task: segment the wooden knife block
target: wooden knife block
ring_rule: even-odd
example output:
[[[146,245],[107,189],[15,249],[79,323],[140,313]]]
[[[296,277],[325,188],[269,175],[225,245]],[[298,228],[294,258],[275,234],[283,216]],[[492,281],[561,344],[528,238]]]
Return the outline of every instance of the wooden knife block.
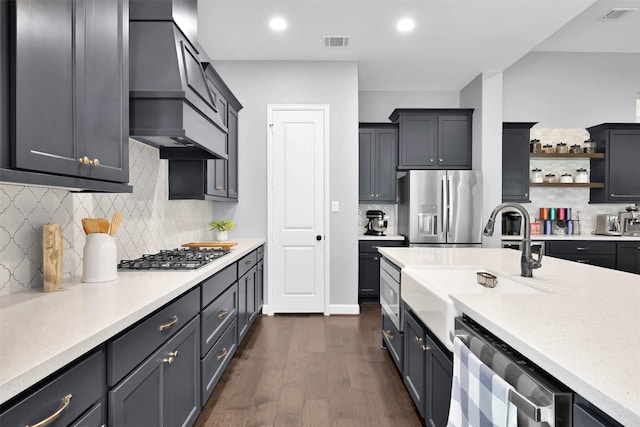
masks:
[[[63,275],[63,239],[62,230],[60,224],[45,224],[43,227],[43,262],[44,292],[50,292],[59,290]]]

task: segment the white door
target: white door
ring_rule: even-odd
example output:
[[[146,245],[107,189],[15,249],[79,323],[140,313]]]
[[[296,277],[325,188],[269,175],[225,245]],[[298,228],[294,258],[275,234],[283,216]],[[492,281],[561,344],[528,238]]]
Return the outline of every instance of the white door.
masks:
[[[268,174],[270,183],[268,193],[268,225],[271,238],[269,262],[269,299],[267,312],[276,313],[328,312],[328,292],[325,288],[325,251],[328,246],[325,237],[328,231],[325,221],[327,199],[325,192],[327,187],[325,170],[328,144],[328,106],[304,105],[283,106],[269,105],[268,110],[268,147],[269,159]]]

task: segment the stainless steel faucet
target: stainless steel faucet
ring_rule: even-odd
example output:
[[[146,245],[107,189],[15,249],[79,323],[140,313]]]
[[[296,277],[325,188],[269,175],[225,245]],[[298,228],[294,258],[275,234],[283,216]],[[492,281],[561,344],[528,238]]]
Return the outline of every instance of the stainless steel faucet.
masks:
[[[530,218],[526,209],[519,204],[515,203],[502,203],[495,208],[490,215],[489,219],[484,229],[483,234],[487,236],[493,235],[496,216],[503,208],[513,208],[520,212],[525,222],[524,227],[524,237],[522,241],[522,252],[520,264],[521,264],[521,276],[526,277],[533,277],[532,270],[541,267],[542,252],[539,253],[537,259],[533,258],[532,253],[530,231]]]

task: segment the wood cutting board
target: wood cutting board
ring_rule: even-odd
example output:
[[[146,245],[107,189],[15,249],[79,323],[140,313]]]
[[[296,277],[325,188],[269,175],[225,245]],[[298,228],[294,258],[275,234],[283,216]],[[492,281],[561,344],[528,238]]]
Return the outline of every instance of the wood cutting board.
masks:
[[[45,224],[43,227],[43,269],[44,281],[43,285],[45,293],[59,290],[60,285],[62,281],[63,272],[63,238],[61,224]]]
[[[192,248],[207,247],[214,247],[212,248],[218,247],[224,250],[228,250],[232,247],[237,245],[237,242],[219,242],[213,241],[211,242],[194,242],[182,244],[182,247]]]

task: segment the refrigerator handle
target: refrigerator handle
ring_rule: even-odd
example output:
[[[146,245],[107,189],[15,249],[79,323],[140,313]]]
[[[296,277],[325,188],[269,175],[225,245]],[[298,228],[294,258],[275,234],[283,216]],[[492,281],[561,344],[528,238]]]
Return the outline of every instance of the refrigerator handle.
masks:
[[[448,175],[447,180],[448,184],[447,199],[447,236],[451,235],[450,234],[450,227],[453,220],[452,216],[453,214],[453,198],[452,179]]]
[[[441,214],[442,222],[441,220],[442,228],[441,237],[441,241],[444,241],[444,237],[447,232],[449,226],[448,223],[448,217],[446,209],[447,209],[448,201],[446,183],[446,175],[443,175],[441,181]]]

